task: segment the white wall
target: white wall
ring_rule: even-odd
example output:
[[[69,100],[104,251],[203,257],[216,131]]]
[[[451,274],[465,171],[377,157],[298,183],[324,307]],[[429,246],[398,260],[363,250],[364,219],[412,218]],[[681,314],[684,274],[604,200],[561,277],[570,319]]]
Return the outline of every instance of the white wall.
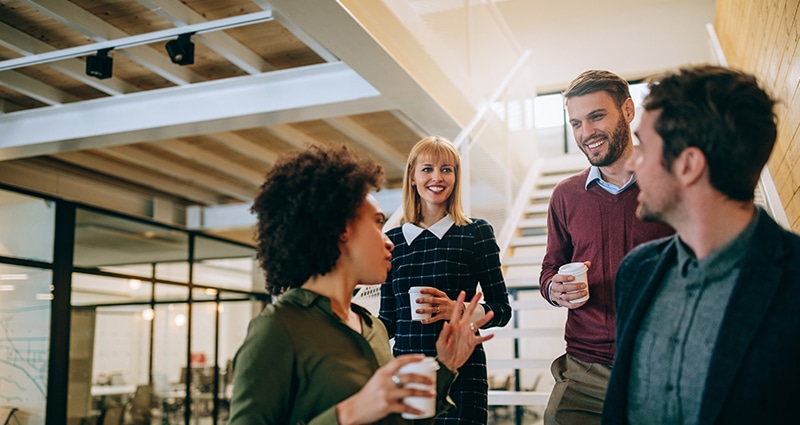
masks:
[[[705,25],[714,21],[715,0],[615,0],[597,1],[575,0],[500,0],[497,5],[522,47],[531,49],[536,63],[535,78],[540,91],[561,90],[579,73],[588,69],[607,69],[629,79],[640,78],[670,68],[686,64],[712,62]]]

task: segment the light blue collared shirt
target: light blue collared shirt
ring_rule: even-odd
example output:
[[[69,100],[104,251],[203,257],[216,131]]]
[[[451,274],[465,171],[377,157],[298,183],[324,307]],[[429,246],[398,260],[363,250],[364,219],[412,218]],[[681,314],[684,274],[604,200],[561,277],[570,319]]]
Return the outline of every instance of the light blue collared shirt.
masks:
[[[596,166],[591,166],[585,185],[585,189],[588,189],[591,183],[596,180],[599,186],[611,194],[616,195],[622,192],[634,184],[636,180],[634,175],[632,174],[629,180],[621,188],[604,180],[601,175],[599,168]]]

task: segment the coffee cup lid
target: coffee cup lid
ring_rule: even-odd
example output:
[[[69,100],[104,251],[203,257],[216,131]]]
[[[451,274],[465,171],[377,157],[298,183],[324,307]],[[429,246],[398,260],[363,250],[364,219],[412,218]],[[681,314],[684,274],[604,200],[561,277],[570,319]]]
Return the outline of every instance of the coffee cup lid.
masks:
[[[437,361],[434,357],[427,357],[417,362],[413,362],[405,365],[400,369],[402,372],[407,373],[417,371],[430,371],[439,369],[439,365]]]
[[[586,266],[583,262],[572,262],[574,263],[563,264],[559,269],[559,274],[576,274],[581,273],[589,269]]]

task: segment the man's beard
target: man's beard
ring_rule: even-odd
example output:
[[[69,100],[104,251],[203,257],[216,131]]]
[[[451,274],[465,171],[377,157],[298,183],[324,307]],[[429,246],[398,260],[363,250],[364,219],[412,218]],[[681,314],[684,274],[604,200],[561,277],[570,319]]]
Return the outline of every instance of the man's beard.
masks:
[[[622,155],[625,150],[626,146],[630,144],[630,127],[621,113],[616,127],[610,135],[604,133],[599,136],[606,136],[608,149],[605,156],[592,156],[585,150],[582,142],[579,146],[584,153],[591,164],[598,167],[609,166],[618,160]]]
[[[659,213],[653,211],[644,203],[639,203],[637,207],[636,214],[639,219],[645,222],[665,222]]]

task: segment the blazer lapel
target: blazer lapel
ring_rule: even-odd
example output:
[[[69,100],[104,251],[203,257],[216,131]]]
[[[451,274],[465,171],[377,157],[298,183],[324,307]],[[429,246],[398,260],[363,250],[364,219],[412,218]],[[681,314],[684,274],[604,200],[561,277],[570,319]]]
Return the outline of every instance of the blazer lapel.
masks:
[[[741,271],[724,316],[711,359],[699,419],[699,423],[715,423],[745,357],[748,353],[763,319],[768,312],[772,300],[777,294],[778,287],[782,278],[782,270],[779,266],[783,250],[782,244],[784,239],[780,228],[766,213],[762,212],[749,250],[744,257]]]
[[[652,300],[654,295],[662,283],[665,273],[673,262],[676,254],[675,245],[675,238],[673,238],[665,248],[663,254],[648,261],[644,262],[636,278],[637,282],[633,285],[640,285],[631,301],[632,305],[631,312],[622,330],[631,342],[635,341],[635,337],[639,329],[644,316],[651,306]]]
[[[665,247],[661,254],[642,262],[636,274],[632,277],[635,291],[631,291],[632,295],[629,299],[630,311],[623,323],[617,319],[617,325],[619,329],[617,344],[616,359],[613,368],[614,372],[612,377],[619,385],[618,389],[620,394],[627,394],[629,381],[631,361],[637,334],[645,315],[649,309],[654,295],[662,283],[665,272],[673,262],[676,254],[674,237]],[[624,418],[627,414],[627,397],[615,397],[616,402],[608,410],[614,410],[618,418]]]

